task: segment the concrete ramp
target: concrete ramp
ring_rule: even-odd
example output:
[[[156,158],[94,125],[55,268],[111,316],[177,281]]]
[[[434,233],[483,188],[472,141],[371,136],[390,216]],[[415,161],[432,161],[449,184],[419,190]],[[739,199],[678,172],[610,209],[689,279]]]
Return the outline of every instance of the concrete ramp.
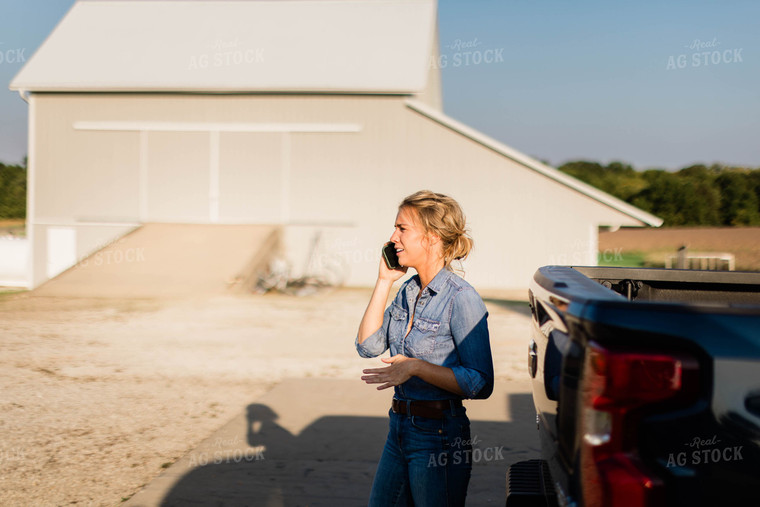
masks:
[[[47,296],[136,298],[190,297],[224,292],[233,289],[244,289],[255,284],[257,270],[264,267],[279,247],[280,229],[276,226],[253,225],[183,224],[145,224],[85,259],[35,290],[34,295]]]

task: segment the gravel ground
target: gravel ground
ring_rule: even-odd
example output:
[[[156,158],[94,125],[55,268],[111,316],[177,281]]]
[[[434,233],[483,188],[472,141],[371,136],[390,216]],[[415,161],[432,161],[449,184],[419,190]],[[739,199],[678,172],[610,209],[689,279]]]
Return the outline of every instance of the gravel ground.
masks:
[[[300,298],[277,295],[245,295],[176,300],[136,299],[129,300],[41,297],[28,293],[0,296],[0,435],[0,505],[118,505],[242,410],[282,379],[312,377],[358,379],[362,369],[375,364],[356,355],[352,341],[371,291],[346,289]],[[508,300],[509,295],[497,294],[486,296],[497,379],[525,380],[525,347],[529,325],[527,304]]]

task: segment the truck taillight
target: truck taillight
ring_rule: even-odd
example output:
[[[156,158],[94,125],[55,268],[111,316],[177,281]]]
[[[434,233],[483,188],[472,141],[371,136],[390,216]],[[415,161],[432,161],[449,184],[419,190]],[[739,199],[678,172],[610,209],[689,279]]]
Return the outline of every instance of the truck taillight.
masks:
[[[695,359],[684,355],[603,347],[591,341],[588,348],[582,387],[583,405],[583,437],[580,460],[584,506],[652,506],[664,504],[662,482],[641,463],[636,447],[638,435],[637,424],[642,414],[652,405],[668,400],[669,404],[677,400],[686,401],[696,393],[698,364]]]

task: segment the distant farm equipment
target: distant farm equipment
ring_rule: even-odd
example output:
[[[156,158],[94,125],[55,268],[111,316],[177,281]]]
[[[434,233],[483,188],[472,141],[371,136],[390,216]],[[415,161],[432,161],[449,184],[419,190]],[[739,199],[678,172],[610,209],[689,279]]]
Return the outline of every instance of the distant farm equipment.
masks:
[[[709,270],[728,271],[735,271],[735,258],[734,254],[723,252],[718,253],[714,252],[690,253],[686,247],[681,247],[677,253],[669,255],[666,259],[665,268]]]

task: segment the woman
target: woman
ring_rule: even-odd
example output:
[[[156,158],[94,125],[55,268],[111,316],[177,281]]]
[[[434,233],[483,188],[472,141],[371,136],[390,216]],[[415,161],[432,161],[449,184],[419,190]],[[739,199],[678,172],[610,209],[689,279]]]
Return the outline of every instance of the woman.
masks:
[[[462,404],[462,398],[487,398],[493,390],[493,370],[485,306],[477,292],[451,269],[452,261],[466,258],[473,244],[465,230],[465,217],[456,201],[444,195],[427,191],[420,191],[406,198],[400,205],[391,241],[395,246],[401,268],[389,269],[381,259],[377,282],[359,328],[355,346],[362,357],[375,357],[390,349],[391,357],[381,359],[388,367],[364,370],[362,380],[369,384],[380,384],[377,389],[394,388],[395,392],[390,413],[390,430],[375,477],[370,498],[370,506],[463,506],[472,466],[469,422]],[[388,308],[384,309],[392,284],[406,273],[409,268],[414,268],[417,274],[405,282]]]

